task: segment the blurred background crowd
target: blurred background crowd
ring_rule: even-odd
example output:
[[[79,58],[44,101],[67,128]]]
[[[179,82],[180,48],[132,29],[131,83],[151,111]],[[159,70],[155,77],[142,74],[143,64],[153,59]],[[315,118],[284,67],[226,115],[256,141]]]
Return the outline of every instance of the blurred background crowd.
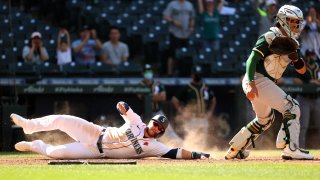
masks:
[[[54,0],[50,1],[34,0],[0,0],[0,77],[35,77],[29,82],[33,83],[44,77],[103,77],[107,78],[120,77],[143,77],[140,83],[152,87],[152,113],[173,113],[176,117],[176,124],[183,119],[208,117],[215,120],[216,124],[211,121],[202,122],[204,127],[213,127],[206,132],[220,137],[227,138],[232,130],[232,123],[228,113],[216,112],[228,106],[224,105],[226,99],[219,98],[212,87],[205,84],[204,78],[225,78],[234,77],[239,78],[245,73],[245,63],[258,37],[269,29],[274,23],[274,17],[282,4],[292,4],[299,7],[303,11],[305,19],[304,28],[299,40],[301,47],[301,53],[308,65],[308,76],[299,77],[290,67],[285,73],[285,78],[292,78],[295,85],[308,84],[319,85],[320,31],[320,0],[162,0]],[[309,124],[320,124],[319,120],[320,106],[319,93],[311,94],[297,94],[298,100],[303,104],[301,129],[303,145]],[[192,77],[186,86],[173,90],[168,94],[164,85],[153,79],[161,77],[167,78]],[[69,113],[70,101],[61,101],[54,105],[64,109],[63,113]],[[184,131],[179,131],[172,122],[173,127],[181,137],[187,136]],[[98,118],[97,123],[103,123],[107,118],[103,115]],[[190,121],[186,126],[191,127],[198,123]],[[246,120],[251,120],[249,108]],[[140,95],[136,95],[139,100],[144,98]],[[170,105],[172,110],[163,104]],[[211,130],[218,127],[218,131]],[[171,137],[178,135],[173,133]]]
[[[306,23],[305,29],[301,37],[301,51],[303,55],[307,49],[314,49],[319,58],[319,26],[318,1],[303,1],[295,0],[289,1],[263,0],[249,1],[231,0],[227,1],[219,0],[203,0],[179,1],[159,0],[155,1],[137,0],[111,0],[105,1],[101,0],[85,1],[80,0],[34,1],[14,0],[10,1],[0,1],[1,33],[0,41],[2,62],[13,61],[41,64],[43,62],[49,62],[54,64],[63,65],[74,62],[80,65],[89,65],[99,62],[113,66],[138,64],[132,68],[139,68],[139,65],[152,64],[158,76],[170,77],[175,76],[189,76],[193,65],[198,65],[203,67],[206,76],[231,76],[240,75],[244,70],[244,64],[253,44],[261,33],[266,31],[274,22],[274,18],[280,5],[286,3],[296,5],[304,11]]]

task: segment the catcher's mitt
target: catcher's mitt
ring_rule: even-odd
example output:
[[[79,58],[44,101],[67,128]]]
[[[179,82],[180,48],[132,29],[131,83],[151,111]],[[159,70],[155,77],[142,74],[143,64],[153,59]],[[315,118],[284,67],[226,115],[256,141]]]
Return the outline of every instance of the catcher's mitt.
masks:
[[[280,55],[287,55],[291,54],[296,53],[299,46],[297,42],[293,39],[289,37],[275,37],[272,41],[269,46],[269,49],[272,53]]]

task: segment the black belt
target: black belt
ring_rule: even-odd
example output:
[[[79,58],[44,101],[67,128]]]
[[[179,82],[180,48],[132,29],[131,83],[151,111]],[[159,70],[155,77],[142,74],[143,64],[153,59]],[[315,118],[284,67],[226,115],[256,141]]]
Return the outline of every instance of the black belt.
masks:
[[[103,137],[106,130],[105,128],[102,130],[97,142],[97,147],[100,153],[103,153],[102,142]]]

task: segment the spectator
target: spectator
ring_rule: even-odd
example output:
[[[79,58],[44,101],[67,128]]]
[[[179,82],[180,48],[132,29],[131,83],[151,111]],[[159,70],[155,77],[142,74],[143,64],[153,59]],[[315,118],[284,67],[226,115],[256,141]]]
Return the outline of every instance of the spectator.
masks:
[[[89,64],[93,64],[95,61],[95,57],[97,54],[97,50],[101,49],[102,46],[100,41],[97,36],[96,32],[97,31],[93,29],[89,29],[86,25],[80,32],[80,39],[73,42],[72,45],[73,53],[74,51],[75,60],[77,63],[85,65]]]
[[[219,38],[220,28],[220,12],[223,6],[224,0],[220,0],[219,4],[215,8],[214,0],[205,0],[205,8],[203,5],[203,0],[198,0],[198,9],[199,13],[201,16],[203,44],[204,49],[205,48],[209,48],[215,50],[219,50],[220,46]]]
[[[186,0],[174,0],[170,2],[166,8],[163,13],[163,18],[169,23],[170,43],[170,53],[167,66],[167,72],[169,76],[172,76],[174,72],[175,56],[175,50],[182,47],[187,47],[188,45],[188,39],[194,30],[194,21],[195,13],[193,5],[188,1]]]
[[[71,52],[70,41],[70,37],[69,32],[65,29],[61,29],[58,34],[57,43],[57,63],[58,65],[62,65],[70,63],[72,60]]]
[[[269,28],[273,26],[275,22],[274,19],[275,21],[274,17],[276,16],[277,12],[277,4],[276,0],[266,0],[265,4],[266,8],[266,11],[261,10],[258,6],[258,11],[260,15],[259,26],[259,35],[261,35],[265,33],[265,32],[269,30]]]
[[[122,63],[127,61],[129,56],[129,52],[127,44],[124,43],[120,41],[120,35],[121,37],[120,30],[116,27],[111,27],[110,29],[109,36],[110,40],[104,43],[102,47],[101,61],[105,63],[114,65],[118,65]]]
[[[299,138],[300,142],[300,147],[305,148],[306,146],[306,141],[307,131],[311,124],[313,123],[317,129],[319,133],[320,127],[320,123],[319,119],[320,115],[320,98],[319,93],[307,93],[305,94],[298,94],[297,99],[300,105],[301,111],[301,118],[300,123],[301,125],[300,130],[300,134]],[[319,74],[319,65],[317,62],[317,58],[314,50],[312,48],[311,50],[307,50],[305,53],[305,58],[307,70],[305,74],[301,75],[294,79],[294,84],[300,85],[305,84],[312,84],[318,86],[320,85]],[[319,137],[320,133],[318,136]]]
[[[162,109],[163,108],[163,104],[166,100],[166,92],[165,88],[159,81],[155,81],[153,78],[153,71],[151,66],[152,65],[146,64],[144,68],[143,75],[143,79],[140,84],[150,87],[152,91],[152,116],[159,115],[157,114],[165,115]],[[182,140],[176,133],[172,127],[170,123],[167,129],[166,130],[166,134],[163,135],[159,140],[167,145],[174,146],[178,145],[182,145]],[[142,95],[138,95],[139,100],[140,99],[144,99]]]
[[[301,51],[302,53],[306,52],[306,50],[310,49],[314,49],[316,54],[319,59],[320,57],[320,19],[319,15],[317,11],[314,7],[310,7],[308,13],[308,14],[306,17],[306,24],[304,30],[302,31],[301,38]]]
[[[42,39],[42,36],[40,32],[33,32],[31,36],[31,41],[30,39],[31,44],[31,48],[30,46],[26,46],[23,48],[22,57],[23,57],[25,62],[39,64],[49,59],[49,57],[48,53],[46,49],[43,45]]]

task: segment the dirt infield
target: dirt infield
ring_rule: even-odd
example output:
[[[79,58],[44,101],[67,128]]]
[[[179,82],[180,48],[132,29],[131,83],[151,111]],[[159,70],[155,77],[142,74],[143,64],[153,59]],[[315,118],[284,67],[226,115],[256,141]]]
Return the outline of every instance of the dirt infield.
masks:
[[[210,160],[177,160],[157,158],[152,158],[135,160],[129,159],[131,160],[125,159],[82,159],[78,161],[99,162],[109,162],[113,163],[122,162],[129,162],[136,161],[138,165],[162,165],[169,164],[173,165],[182,164],[205,164],[228,163],[237,163],[235,164],[242,163],[282,163],[297,164],[301,164],[320,165],[320,159],[318,158],[311,160],[283,160],[278,157],[251,157],[245,160],[228,160],[213,158],[208,159]],[[0,157],[0,165],[48,165],[48,162],[53,160],[44,156],[38,155],[34,155],[34,157]],[[63,161],[61,160],[54,160],[56,161]]]

